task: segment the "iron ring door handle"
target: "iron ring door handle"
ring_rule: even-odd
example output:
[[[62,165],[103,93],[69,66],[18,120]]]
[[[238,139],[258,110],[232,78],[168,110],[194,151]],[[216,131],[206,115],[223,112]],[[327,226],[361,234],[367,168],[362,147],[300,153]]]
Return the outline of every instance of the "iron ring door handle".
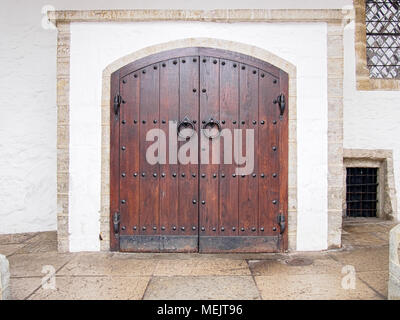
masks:
[[[212,119],[214,118],[209,118],[211,119],[209,120],[205,123],[203,127],[203,131],[205,136],[210,139],[214,139],[220,136],[221,130],[221,126],[219,122],[219,121]],[[206,129],[210,127],[210,128],[215,127],[217,127],[218,131],[218,133],[214,135],[209,135],[208,132],[210,130]]]
[[[190,138],[194,135],[195,131],[195,125],[193,121],[192,121],[187,117],[186,117],[178,124],[177,131],[178,135],[182,138]],[[185,136],[181,134],[181,130],[184,129],[188,129],[186,128],[191,128],[191,133],[189,136]]]

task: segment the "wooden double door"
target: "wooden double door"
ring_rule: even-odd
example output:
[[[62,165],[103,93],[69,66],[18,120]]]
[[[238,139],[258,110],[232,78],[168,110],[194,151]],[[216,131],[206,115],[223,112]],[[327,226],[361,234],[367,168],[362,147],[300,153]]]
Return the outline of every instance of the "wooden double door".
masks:
[[[288,151],[288,77],[285,72],[265,62],[238,53],[208,48],[186,48],[156,54],[127,65],[113,74],[111,82],[111,128],[110,143],[111,147],[110,208],[111,249],[127,252],[278,252],[287,249]],[[164,160],[154,164],[146,156],[150,146],[159,141],[159,148],[154,154],[158,156],[163,152],[167,153]],[[253,153],[253,165],[248,173],[242,170],[246,164],[238,160],[247,153]],[[148,133],[153,129],[161,129],[165,136],[148,140]],[[219,142],[219,160],[212,158],[214,150],[213,143]],[[191,158],[190,163],[180,163],[179,152]],[[179,135],[182,129],[193,129],[192,137]],[[232,159],[231,163],[225,161],[228,151]],[[189,143],[195,143],[191,150],[184,147]],[[232,139],[226,138],[225,133],[232,132]],[[178,151],[173,151],[174,140]],[[167,147],[160,147],[166,141]]]

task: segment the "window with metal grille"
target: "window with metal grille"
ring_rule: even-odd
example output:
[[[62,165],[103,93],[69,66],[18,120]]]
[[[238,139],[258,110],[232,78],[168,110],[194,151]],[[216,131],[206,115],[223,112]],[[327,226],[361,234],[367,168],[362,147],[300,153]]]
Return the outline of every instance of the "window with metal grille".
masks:
[[[366,0],[366,21],[367,43],[367,63],[370,74],[370,78],[400,79],[400,0]]]
[[[377,178],[377,168],[347,168],[346,189],[347,217],[377,217],[377,189],[378,185]]]

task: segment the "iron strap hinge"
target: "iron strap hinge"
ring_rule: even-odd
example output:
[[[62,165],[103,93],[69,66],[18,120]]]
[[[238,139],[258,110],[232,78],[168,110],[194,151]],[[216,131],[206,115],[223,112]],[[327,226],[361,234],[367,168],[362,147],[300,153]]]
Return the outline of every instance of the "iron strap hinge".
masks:
[[[114,111],[115,115],[118,115],[118,111],[119,113],[120,106],[122,102],[122,98],[120,94],[118,93],[117,93],[114,98]]]
[[[279,214],[281,215],[278,215],[278,217],[277,221],[280,227],[280,234],[283,234],[284,233],[286,228],[285,217],[283,214]]]
[[[120,224],[120,214],[119,212],[115,212],[113,216],[113,230],[115,235],[118,235],[119,234]]]
[[[277,102],[279,106],[280,112],[280,117],[282,120],[285,111],[286,105],[286,101],[285,96],[283,93],[281,94],[277,97]]]

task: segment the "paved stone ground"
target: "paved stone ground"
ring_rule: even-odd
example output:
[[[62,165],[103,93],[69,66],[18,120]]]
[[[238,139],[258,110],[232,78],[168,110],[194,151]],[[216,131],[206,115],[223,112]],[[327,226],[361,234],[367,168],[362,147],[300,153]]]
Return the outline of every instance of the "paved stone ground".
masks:
[[[56,232],[30,234],[0,235],[0,252],[9,258],[11,273],[11,290],[13,299],[383,299],[387,299],[388,265],[388,235],[393,223],[376,219],[345,220],[343,236],[343,249],[323,252],[280,254],[222,254],[218,255],[182,254],[133,254],[111,253],[80,253],[58,254],[56,248]],[[343,266],[353,266],[356,274],[355,289],[346,290],[342,288],[342,280],[348,273],[342,274]],[[42,285],[43,272],[49,266],[55,270],[56,290],[44,289]]]

